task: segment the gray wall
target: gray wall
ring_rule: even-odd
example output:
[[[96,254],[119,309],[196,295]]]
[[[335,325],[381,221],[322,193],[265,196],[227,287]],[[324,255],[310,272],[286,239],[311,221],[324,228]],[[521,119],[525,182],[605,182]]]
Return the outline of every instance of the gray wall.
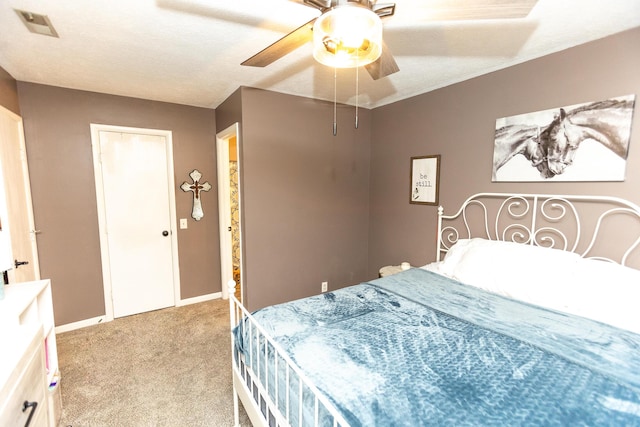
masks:
[[[17,81],[7,72],[0,66],[0,105],[19,115],[20,113],[17,90]]]
[[[632,137],[624,182],[556,183],[491,183],[491,174],[495,122],[496,118],[631,94],[640,94],[640,28],[561,52],[377,109],[373,111],[371,178],[371,219],[369,255],[369,274],[373,275],[381,266],[409,260],[413,265],[423,265],[435,259],[437,207],[410,205],[408,201],[410,156],[437,154],[442,155],[441,172],[440,204],[447,208],[447,212],[454,211],[468,195],[478,192],[532,192],[566,194],[598,194],[619,196],[640,204],[640,115],[637,110],[640,99],[636,99],[636,110],[632,126]]]
[[[51,279],[56,321],[58,325],[65,324],[105,314],[97,212],[90,129],[92,123],[170,130],[173,134],[174,164],[176,187],[189,178],[188,173],[196,167],[215,188],[201,198],[205,215],[199,222],[190,221],[188,230],[180,230],[177,226],[180,264],[181,295],[183,299],[220,291],[219,243],[216,188],[215,151],[215,115],[213,110],[18,82],[18,92],[25,128],[25,136],[30,169],[33,202],[36,227],[43,231],[38,236],[39,255],[42,277]],[[190,218],[192,195],[176,188],[176,210],[178,218]]]
[[[215,109],[217,133],[218,132],[222,131],[237,122],[242,124],[242,88],[239,88],[221,104]]]
[[[354,129],[354,111],[352,107],[340,106],[338,113],[338,136],[332,134],[332,103],[242,87],[242,133],[240,141],[241,187],[243,210],[245,301],[251,309],[319,293],[322,281],[329,281],[329,290],[367,280],[369,153],[371,111],[361,110],[359,129]]]

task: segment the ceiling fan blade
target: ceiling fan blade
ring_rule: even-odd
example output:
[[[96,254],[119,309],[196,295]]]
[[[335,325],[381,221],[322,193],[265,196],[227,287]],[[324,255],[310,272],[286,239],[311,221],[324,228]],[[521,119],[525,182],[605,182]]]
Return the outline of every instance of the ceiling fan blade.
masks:
[[[493,19],[507,19],[522,18],[526,17],[537,2],[537,0],[435,0],[424,3],[426,17],[429,20],[470,20]]]
[[[381,18],[394,15],[395,13],[395,3],[377,3],[372,6],[372,11],[378,15]]]
[[[259,67],[264,67],[279,59],[313,39],[313,24],[317,18],[315,18],[301,26],[275,42],[266,48],[241,63],[241,65]]]
[[[377,80],[399,71],[399,68],[391,52],[383,40],[382,52],[381,56],[375,61],[365,66],[365,67],[373,79]]]
[[[303,0],[303,4],[317,9],[324,12],[326,10],[332,7],[332,0]]]

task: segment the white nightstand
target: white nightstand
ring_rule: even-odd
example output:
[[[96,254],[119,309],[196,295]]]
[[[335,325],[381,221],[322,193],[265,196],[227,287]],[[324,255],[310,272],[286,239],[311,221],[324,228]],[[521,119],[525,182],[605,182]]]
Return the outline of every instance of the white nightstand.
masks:
[[[380,277],[384,277],[392,275],[408,269],[411,268],[410,264],[406,262],[404,262],[400,265],[393,265],[382,267],[379,271],[379,275]]]

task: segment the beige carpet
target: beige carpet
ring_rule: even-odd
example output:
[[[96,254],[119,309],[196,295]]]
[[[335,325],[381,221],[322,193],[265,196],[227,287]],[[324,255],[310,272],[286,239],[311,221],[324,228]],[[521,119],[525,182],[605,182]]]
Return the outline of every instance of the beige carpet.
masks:
[[[82,427],[87,426],[233,426],[233,411],[228,304],[226,300],[214,300],[187,306],[170,308],[117,319],[110,322],[60,334],[57,340],[61,380],[60,384],[63,408],[60,426]],[[250,426],[246,413],[241,409],[241,426]]]

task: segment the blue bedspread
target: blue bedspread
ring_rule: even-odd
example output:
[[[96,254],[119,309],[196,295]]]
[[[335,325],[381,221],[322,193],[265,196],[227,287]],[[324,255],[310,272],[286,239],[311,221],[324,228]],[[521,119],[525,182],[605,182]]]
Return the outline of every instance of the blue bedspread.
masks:
[[[422,269],[412,269],[395,275],[320,295],[258,310],[254,316],[332,402],[352,426],[413,426],[430,425],[470,426],[483,425],[640,425],[640,335],[592,321],[515,301],[473,288]],[[237,330],[238,345],[247,352],[246,338]]]

